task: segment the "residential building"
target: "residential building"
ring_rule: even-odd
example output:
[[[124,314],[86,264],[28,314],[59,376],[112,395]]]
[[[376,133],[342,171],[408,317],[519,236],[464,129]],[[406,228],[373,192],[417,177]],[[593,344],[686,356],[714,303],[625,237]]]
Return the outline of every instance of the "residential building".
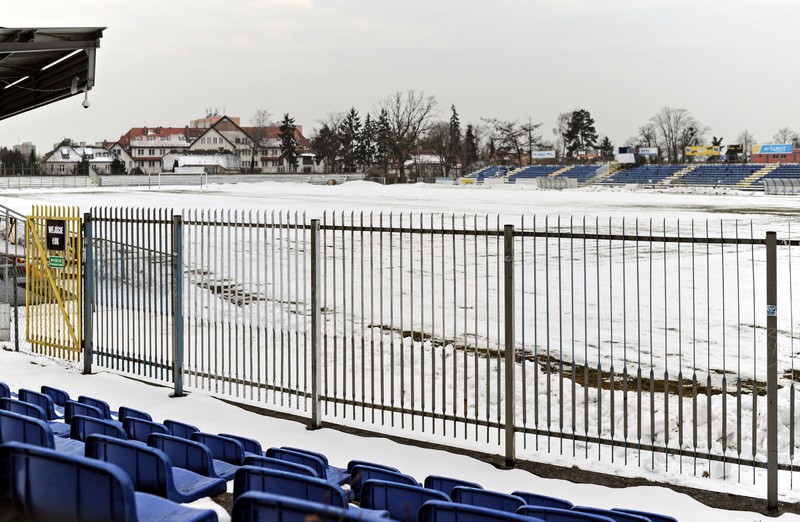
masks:
[[[43,155],[41,163],[44,173],[50,175],[72,175],[77,174],[79,164],[85,160],[89,162],[89,168],[100,175],[109,174],[111,164],[115,157],[113,152],[104,147],[103,144],[87,145],[84,141],[77,144],[69,140],[64,140],[60,144],[56,144],[53,150]]]
[[[280,125],[271,125],[264,127],[241,127],[231,118],[223,116],[207,129],[187,148],[191,151],[231,151],[240,157],[240,167],[243,172],[272,173],[286,173],[293,172],[310,173],[323,172],[323,167],[316,164],[315,157],[310,143],[303,135],[301,126],[296,126],[295,135],[298,145],[298,165],[295,171],[281,155],[281,144],[279,139]],[[260,145],[254,150],[253,144],[256,140]]]

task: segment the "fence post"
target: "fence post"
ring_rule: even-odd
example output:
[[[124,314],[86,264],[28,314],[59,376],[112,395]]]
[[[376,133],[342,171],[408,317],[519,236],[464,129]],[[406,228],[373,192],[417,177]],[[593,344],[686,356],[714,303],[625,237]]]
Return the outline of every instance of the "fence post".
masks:
[[[311,219],[311,226],[310,243],[311,251],[310,255],[311,289],[311,395],[311,409],[312,415],[310,429],[319,429],[321,425],[321,407],[320,403],[321,377],[322,373],[321,368],[322,361],[320,348],[321,330],[320,285],[320,219]]]
[[[776,232],[769,230],[766,234],[766,281],[767,323],[767,451],[767,508],[771,511],[777,510],[778,506],[778,414],[777,391],[777,274]]]
[[[182,250],[183,246],[182,229],[182,215],[174,215],[172,221],[172,340],[173,348],[172,352],[173,360],[172,366],[174,390],[172,397],[179,397],[184,396],[182,375],[183,369],[183,312],[182,308],[183,272],[183,261]]]
[[[504,316],[505,338],[504,342],[505,382],[505,464],[512,468],[515,464],[515,366],[515,305],[514,262],[514,225],[504,225]]]
[[[93,352],[93,297],[94,291],[93,287],[94,281],[93,247],[93,229],[91,217],[91,213],[88,212],[84,214],[84,247],[85,253],[83,273],[84,290],[83,293],[83,374],[92,374]]]
[[[17,279],[19,272],[19,258],[15,252],[12,270],[13,292],[14,336],[14,351],[19,352],[20,337],[19,324],[19,299]],[[19,238],[16,238],[16,232],[17,218],[13,217],[7,219],[7,231],[13,230],[15,238],[14,244],[19,246]],[[8,248],[9,239],[7,234],[6,248]],[[23,235],[25,232],[25,228],[23,228]],[[24,226],[27,227],[27,222]]]

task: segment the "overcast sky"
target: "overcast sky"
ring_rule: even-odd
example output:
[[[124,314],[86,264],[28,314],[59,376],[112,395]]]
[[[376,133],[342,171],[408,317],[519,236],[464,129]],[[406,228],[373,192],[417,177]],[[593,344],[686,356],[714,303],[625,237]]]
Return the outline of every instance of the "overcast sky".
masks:
[[[770,142],[777,129],[787,126],[800,131],[800,104],[796,103],[800,71],[795,61],[800,19],[800,0],[640,0],[390,0],[186,0],[121,2],[114,0],[26,0],[3,12],[4,27],[107,26],[97,54],[96,87],[89,93],[91,108],[84,110],[79,96],[0,122],[0,147],[31,140],[43,154],[64,137],[90,142],[117,138],[133,126],[182,126],[215,108],[248,123],[258,109],[265,109],[278,118],[288,111],[308,136],[328,113],[356,107],[363,115],[391,92],[414,89],[437,97],[442,119],[448,119],[450,104],[455,104],[464,125],[484,117],[541,121],[544,138],[551,139],[557,114],[581,108],[591,111],[598,131],[619,146],[663,106],[686,108],[729,145],[743,129],[750,129],[758,142]]]

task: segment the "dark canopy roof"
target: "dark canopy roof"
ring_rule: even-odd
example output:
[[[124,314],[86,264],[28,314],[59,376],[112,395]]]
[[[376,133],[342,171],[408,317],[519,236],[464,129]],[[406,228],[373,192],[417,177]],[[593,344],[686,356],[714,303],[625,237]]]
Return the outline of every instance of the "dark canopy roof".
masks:
[[[94,87],[95,55],[104,28],[0,28],[0,120],[73,96]]]

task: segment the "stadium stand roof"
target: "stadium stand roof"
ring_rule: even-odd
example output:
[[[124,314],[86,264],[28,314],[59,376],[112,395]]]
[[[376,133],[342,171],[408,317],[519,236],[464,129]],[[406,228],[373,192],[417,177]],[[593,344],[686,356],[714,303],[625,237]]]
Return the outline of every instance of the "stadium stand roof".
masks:
[[[104,27],[64,28],[0,28],[0,120],[5,119],[90,90],[95,83],[95,56]]]

